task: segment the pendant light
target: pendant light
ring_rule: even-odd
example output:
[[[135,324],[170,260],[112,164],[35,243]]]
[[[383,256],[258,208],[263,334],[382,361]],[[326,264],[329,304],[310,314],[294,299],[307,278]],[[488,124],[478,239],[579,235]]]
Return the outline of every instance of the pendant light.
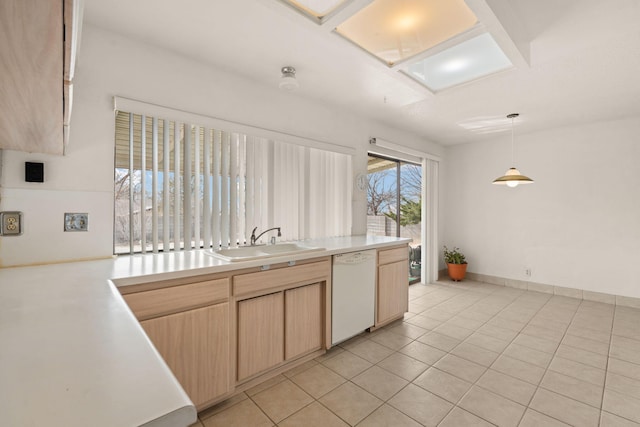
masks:
[[[521,184],[529,184],[535,182],[530,178],[521,174],[520,171],[514,167],[512,167],[506,171],[505,175],[497,178],[493,182],[493,184],[506,185],[513,188]],[[512,160],[512,164],[514,164],[514,119],[520,115],[517,113],[513,113],[506,116],[510,118],[512,123],[511,124]]]

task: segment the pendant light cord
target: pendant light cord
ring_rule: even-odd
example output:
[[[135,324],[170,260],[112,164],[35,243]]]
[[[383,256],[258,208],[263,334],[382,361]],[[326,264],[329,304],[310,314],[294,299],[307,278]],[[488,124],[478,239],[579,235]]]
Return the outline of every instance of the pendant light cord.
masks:
[[[512,143],[512,158],[511,167],[515,167],[514,156],[514,117],[511,117],[512,123],[511,123]]]
[[[510,118],[512,122],[511,125],[511,130],[512,160],[511,167],[515,169],[515,156],[514,151],[515,153],[514,144],[514,119],[520,115],[517,113],[512,113],[508,115],[507,114],[507,118]]]

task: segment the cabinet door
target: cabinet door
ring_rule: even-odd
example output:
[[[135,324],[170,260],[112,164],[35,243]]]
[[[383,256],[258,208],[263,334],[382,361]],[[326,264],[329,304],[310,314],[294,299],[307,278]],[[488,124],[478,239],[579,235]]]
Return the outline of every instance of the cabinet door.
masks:
[[[237,312],[237,380],[241,381],[278,364],[284,360],[284,297],[283,292],[275,293],[238,302]]]
[[[231,390],[230,378],[229,303],[222,303],[216,305],[169,315],[140,322],[147,334],[190,398],[197,407],[226,393]]]
[[[64,56],[63,33],[63,1],[43,1],[1,0],[0,5],[0,51],[3,57],[0,66],[0,149],[4,149],[62,155],[64,151],[63,142],[63,60]]]
[[[312,351],[319,350],[322,346],[323,319],[322,312],[322,287],[320,283],[313,284],[285,291],[285,359],[288,360]]]
[[[405,260],[379,266],[378,273],[378,281],[377,324],[381,324],[388,320],[403,314],[408,310],[408,261]]]

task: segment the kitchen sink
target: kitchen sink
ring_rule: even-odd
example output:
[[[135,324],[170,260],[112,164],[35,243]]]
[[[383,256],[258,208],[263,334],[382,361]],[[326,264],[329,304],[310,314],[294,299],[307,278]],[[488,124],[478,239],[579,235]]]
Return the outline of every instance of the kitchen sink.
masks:
[[[300,243],[291,242],[287,243],[282,243],[271,245],[265,245],[243,246],[232,248],[225,248],[217,250],[208,250],[204,253],[231,262],[246,261],[274,257],[278,257],[324,250],[324,248],[318,247],[307,246]]]

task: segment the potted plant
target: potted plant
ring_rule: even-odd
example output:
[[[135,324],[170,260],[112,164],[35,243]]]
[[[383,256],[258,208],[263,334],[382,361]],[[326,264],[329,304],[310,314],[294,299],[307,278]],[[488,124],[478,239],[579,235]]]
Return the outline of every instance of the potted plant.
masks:
[[[460,281],[464,279],[466,272],[467,266],[467,262],[465,258],[465,255],[460,252],[458,247],[454,247],[451,251],[444,245],[444,259],[447,264],[449,277],[454,281]]]

